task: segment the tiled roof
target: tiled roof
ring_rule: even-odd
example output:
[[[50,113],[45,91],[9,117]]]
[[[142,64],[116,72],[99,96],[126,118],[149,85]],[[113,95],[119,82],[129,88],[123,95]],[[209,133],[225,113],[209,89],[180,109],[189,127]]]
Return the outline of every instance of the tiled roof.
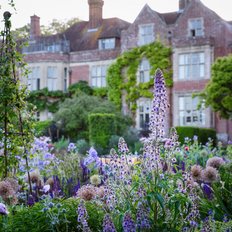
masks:
[[[168,13],[158,13],[158,14],[163,20],[167,25],[175,24],[176,21],[181,14],[181,12],[170,12]]]
[[[85,21],[79,22],[75,24],[68,29],[63,33],[63,35],[70,43],[70,50],[71,52],[76,51],[91,50],[99,48],[98,47],[98,39],[101,38],[120,38],[120,34],[122,30],[127,29],[130,24],[130,23],[127,22],[117,18],[111,18],[107,19],[103,19],[101,26],[96,29],[90,29],[89,31],[89,23]]]

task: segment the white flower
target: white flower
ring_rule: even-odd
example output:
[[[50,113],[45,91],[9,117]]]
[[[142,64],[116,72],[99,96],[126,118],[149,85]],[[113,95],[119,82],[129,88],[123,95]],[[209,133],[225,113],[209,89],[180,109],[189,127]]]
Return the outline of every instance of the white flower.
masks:
[[[1,203],[0,204],[0,214],[5,215],[9,214],[9,212],[8,212],[6,207],[5,204]]]
[[[46,185],[44,185],[43,188],[43,192],[46,193],[50,190],[50,185],[48,184]]]

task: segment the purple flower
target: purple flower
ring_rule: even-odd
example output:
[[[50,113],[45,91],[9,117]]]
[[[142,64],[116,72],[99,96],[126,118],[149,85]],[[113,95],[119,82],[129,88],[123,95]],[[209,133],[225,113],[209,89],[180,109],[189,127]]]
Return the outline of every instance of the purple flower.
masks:
[[[90,232],[90,228],[89,228],[87,220],[88,220],[88,214],[84,204],[84,202],[85,201],[81,200],[78,206],[77,213],[78,215],[77,220],[81,225],[83,231]]]
[[[106,214],[103,221],[103,232],[116,232],[115,226],[114,225],[109,215],[107,214]]]
[[[95,162],[98,168],[101,164],[101,161],[99,157],[98,156],[97,151],[92,147],[91,147],[88,153],[88,155],[84,160],[83,165],[87,166],[92,163]]]
[[[69,143],[68,148],[67,147],[68,152],[73,152],[76,148],[75,144],[73,143]]]
[[[210,200],[214,199],[213,198],[213,192],[211,187],[207,184],[202,183],[202,185],[201,185],[204,195]]]
[[[2,215],[6,215],[10,213],[8,212],[6,207],[5,204],[1,203],[0,204],[0,214]]]
[[[44,159],[52,159],[50,160],[54,159],[54,155],[50,153],[46,153],[44,156]]]
[[[126,212],[123,219],[123,231],[126,232],[136,232],[136,227],[135,223],[131,217],[132,216],[128,213],[130,212]]]

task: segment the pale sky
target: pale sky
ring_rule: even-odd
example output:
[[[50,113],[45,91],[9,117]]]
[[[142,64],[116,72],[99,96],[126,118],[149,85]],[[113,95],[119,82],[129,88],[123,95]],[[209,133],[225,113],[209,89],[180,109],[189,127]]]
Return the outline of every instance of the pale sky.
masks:
[[[89,15],[88,8],[88,0],[14,0],[16,7],[16,12],[15,12],[7,6],[7,0],[0,0],[0,5],[1,7],[0,12],[1,22],[3,12],[10,9],[10,12],[13,12],[12,19],[12,28],[18,28],[23,26],[30,22],[30,16],[35,15],[39,16],[40,18],[41,25],[48,25],[53,19],[57,19],[63,21],[76,17],[83,20],[88,20]],[[177,11],[179,0],[104,0],[103,13],[103,18],[107,18],[116,17],[132,23],[135,19],[146,3],[153,9],[161,13],[166,12]],[[201,0],[206,6],[214,11],[225,20],[232,20],[232,13],[231,0]]]

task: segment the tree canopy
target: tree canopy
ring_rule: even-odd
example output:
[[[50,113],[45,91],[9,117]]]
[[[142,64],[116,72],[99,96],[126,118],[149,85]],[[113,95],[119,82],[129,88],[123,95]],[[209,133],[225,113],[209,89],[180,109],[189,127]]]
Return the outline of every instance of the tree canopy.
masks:
[[[211,106],[213,110],[213,111],[218,112],[221,117],[227,119],[232,119],[232,55],[230,55],[230,56],[218,58],[214,63],[212,66],[212,76],[210,81],[207,85],[202,94],[202,95],[205,100],[206,107],[207,106]]]

